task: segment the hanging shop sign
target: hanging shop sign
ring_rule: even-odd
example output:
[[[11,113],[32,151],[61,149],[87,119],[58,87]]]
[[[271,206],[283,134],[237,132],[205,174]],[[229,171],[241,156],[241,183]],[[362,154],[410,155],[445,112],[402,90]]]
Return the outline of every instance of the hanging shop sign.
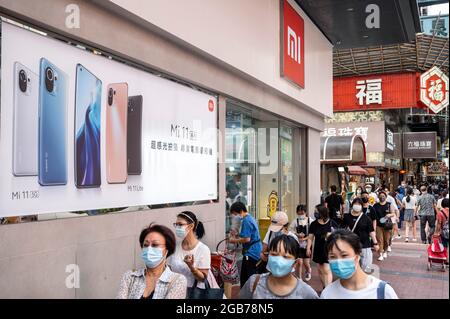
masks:
[[[302,88],[305,88],[305,45],[304,20],[294,8],[289,4],[287,0],[282,0],[281,3],[282,8],[281,25],[282,34],[280,48],[281,46],[281,76]]]
[[[385,141],[383,138],[379,138],[379,132],[385,132],[385,121],[378,121],[376,122],[361,122],[339,123],[326,123],[324,130],[321,134],[321,136],[353,136],[357,135],[361,136],[364,141],[366,148],[366,152],[385,152]]]
[[[439,113],[443,109],[448,106],[449,102],[449,78],[437,67],[435,66],[420,76],[420,99],[429,109],[435,113]]]
[[[409,132],[407,133],[403,133],[403,157],[406,158],[416,159],[431,158],[437,158],[437,151],[436,132]]]
[[[0,217],[145,205],[217,199],[217,97],[208,94],[75,47],[60,41],[2,22],[0,140]]]
[[[444,162],[430,162],[426,167],[426,175],[429,176],[441,176],[445,175],[447,170]]]
[[[334,94],[333,105],[334,112],[343,111],[353,111],[402,108],[416,107],[418,99],[417,84],[418,73],[398,73],[396,74],[386,74],[370,76],[363,76],[336,78],[333,81],[333,90]]]

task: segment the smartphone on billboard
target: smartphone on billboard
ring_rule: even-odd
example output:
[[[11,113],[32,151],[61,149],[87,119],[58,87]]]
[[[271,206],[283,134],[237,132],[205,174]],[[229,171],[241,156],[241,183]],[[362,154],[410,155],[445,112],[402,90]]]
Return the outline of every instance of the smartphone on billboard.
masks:
[[[40,80],[39,97],[38,146],[38,181],[42,186],[57,185],[67,185],[67,96],[68,82],[67,75],[61,70],[45,58],[41,58],[40,63]]]
[[[127,133],[127,167],[128,175],[140,175],[142,171],[142,162],[141,158],[142,154],[141,148],[142,112],[143,98],[141,94],[136,96],[131,96],[128,98]]]
[[[107,90],[106,123],[106,158],[107,182],[111,184],[118,183],[125,183],[127,179],[127,126],[128,104],[128,83],[115,83],[108,85]]]
[[[14,107],[13,113],[13,160],[12,171],[14,176],[36,176],[38,172],[38,107],[39,85],[38,75],[33,72],[28,68],[19,62],[14,62],[14,99],[13,103]]]
[[[102,83],[98,78],[81,64],[77,64],[76,69],[75,102],[75,147],[74,151],[75,157],[75,183],[78,188],[100,187],[101,183],[101,105]]]

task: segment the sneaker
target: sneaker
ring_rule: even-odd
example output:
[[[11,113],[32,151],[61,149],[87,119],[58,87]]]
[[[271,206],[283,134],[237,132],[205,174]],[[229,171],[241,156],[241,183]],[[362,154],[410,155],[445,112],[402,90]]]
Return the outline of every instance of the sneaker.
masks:
[[[384,252],[383,255],[384,258],[386,259],[388,256],[387,252]]]
[[[417,238],[413,238],[412,240],[413,242],[417,242]]]
[[[378,257],[378,261],[383,261],[384,259],[383,255],[381,255]]]
[[[398,234],[397,238],[400,239],[402,238],[402,235]]]
[[[391,252],[392,250],[391,246],[388,246],[387,251],[387,252]]]
[[[427,244],[427,242],[426,241],[422,241],[422,244]]]
[[[407,236],[405,239],[405,242],[409,242],[409,238]]]
[[[307,272],[305,275],[305,281],[307,282],[311,280],[311,272]]]

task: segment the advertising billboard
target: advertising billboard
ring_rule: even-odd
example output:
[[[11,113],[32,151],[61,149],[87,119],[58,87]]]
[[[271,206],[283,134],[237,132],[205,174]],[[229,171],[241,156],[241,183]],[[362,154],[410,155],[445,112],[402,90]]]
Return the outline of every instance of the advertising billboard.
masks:
[[[1,44],[0,169],[0,217],[56,212],[73,211],[217,199],[217,97],[157,76],[147,72],[28,30],[3,22]]]
[[[436,132],[409,132],[407,133],[403,133],[403,157],[406,158],[420,159],[425,158],[437,158],[437,151]]]

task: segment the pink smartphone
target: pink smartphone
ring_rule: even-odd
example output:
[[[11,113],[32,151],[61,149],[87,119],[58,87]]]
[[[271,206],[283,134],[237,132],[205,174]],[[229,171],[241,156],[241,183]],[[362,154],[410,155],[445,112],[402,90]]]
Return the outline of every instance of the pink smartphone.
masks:
[[[107,91],[106,124],[106,150],[107,182],[111,184],[116,183],[125,183],[127,179],[127,124],[128,102],[128,83],[113,83],[115,84],[108,84]]]

